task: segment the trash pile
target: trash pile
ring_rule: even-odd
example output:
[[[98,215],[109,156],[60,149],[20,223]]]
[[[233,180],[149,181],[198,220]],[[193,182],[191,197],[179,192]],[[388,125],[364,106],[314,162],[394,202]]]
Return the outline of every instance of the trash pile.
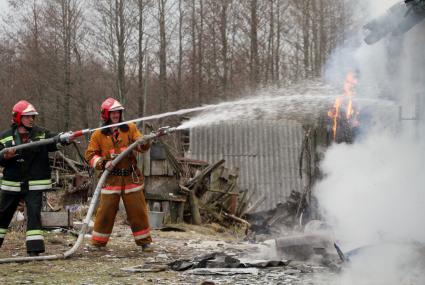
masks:
[[[80,204],[85,204],[92,193],[95,184],[95,180],[94,176],[85,160],[81,159],[82,162],[76,161],[66,156],[63,152],[57,151],[50,156],[50,163],[52,170],[53,190],[58,193],[55,195],[49,195],[50,200],[59,199],[56,203],[56,209],[63,208],[67,205]]]

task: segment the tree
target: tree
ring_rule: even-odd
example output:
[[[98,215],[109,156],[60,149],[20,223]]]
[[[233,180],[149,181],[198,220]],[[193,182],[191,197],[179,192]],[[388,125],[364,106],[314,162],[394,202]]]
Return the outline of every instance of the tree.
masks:
[[[159,27],[160,40],[159,59],[159,65],[160,69],[159,78],[159,85],[160,89],[159,100],[159,111],[160,113],[164,112],[165,108],[165,98],[167,98],[167,59],[166,46],[167,48],[166,36],[165,17],[167,0],[158,0]]]
[[[257,11],[258,5],[257,0],[250,0],[251,21],[250,22],[250,40],[251,44],[250,55],[250,79],[252,87],[256,87],[260,81],[259,76],[259,68],[260,62],[259,64],[258,43],[258,18]]]
[[[139,97],[138,104],[138,112],[139,116],[143,116],[145,111],[146,103],[144,99],[145,97],[144,66],[147,51],[148,39],[145,40],[145,15],[147,8],[148,4],[150,4],[150,0],[137,0],[138,14],[138,99]]]

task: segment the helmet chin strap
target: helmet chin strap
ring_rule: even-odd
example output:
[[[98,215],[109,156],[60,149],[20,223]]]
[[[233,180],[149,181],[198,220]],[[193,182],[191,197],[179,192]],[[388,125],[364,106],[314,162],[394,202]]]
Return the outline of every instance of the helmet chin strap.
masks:
[[[18,127],[18,131],[20,129],[22,130],[23,129],[27,132],[29,133],[29,131],[30,133],[33,127],[29,127],[24,125],[24,124],[21,123]]]

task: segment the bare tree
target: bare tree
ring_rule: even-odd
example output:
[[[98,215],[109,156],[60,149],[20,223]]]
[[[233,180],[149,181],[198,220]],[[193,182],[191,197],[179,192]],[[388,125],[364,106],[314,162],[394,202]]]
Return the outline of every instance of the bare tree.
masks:
[[[197,53],[196,46],[196,41],[197,37],[196,30],[196,23],[197,25],[196,18],[197,20],[196,13],[196,4],[195,0],[192,0],[191,11],[191,42],[192,44],[191,49],[192,47],[191,54],[191,81],[192,89],[191,87],[192,98],[193,102],[197,102],[199,101],[198,94],[199,94],[196,90],[197,85],[196,83],[198,79],[197,77],[196,70]]]
[[[345,40],[345,30],[351,25],[350,12],[347,0],[336,1],[326,0],[270,0],[266,1],[250,0],[239,1],[227,0],[155,0],[94,0],[89,2],[80,0],[12,0],[13,27],[9,21],[0,31],[0,76],[1,108],[10,108],[14,101],[23,98],[29,99],[46,111],[39,118],[54,117],[58,120],[44,120],[43,124],[61,130],[80,123],[85,126],[96,124],[98,119],[98,105],[106,96],[114,96],[127,106],[126,116],[145,115],[146,111],[153,113],[236,97],[263,84],[281,86],[302,80],[307,77],[320,77],[324,66],[333,49]],[[72,116],[75,112],[81,116]]]
[[[133,4],[133,2],[122,0],[101,0],[92,2],[99,20],[95,22],[96,43],[98,46],[98,52],[106,58],[113,72],[115,80],[114,96],[124,104],[126,103],[128,90],[127,83],[132,74],[127,74],[128,68],[127,64],[129,59],[129,48],[133,43],[132,33],[137,25],[138,11]]]
[[[159,99],[159,112],[163,112],[165,109],[165,100],[167,97],[167,59],[166,46],[167,48],[166,35],[165,19],[167,0],[158,0],[159,28],[160,39],[159,60],[160,73],[159,74],[159,86],[160,90]]]
[[[252,88],[258,85],[260,79],[259,76],[259,69],[260,61],[259,63],[258,44],[258,18],[257,11],[258,5],[257,0],[250,0],[250,9],[251,13],[250,24],[250,40],[251,44],[250,55],[250,79]]]
[[[228,55],[228,38],[227,34],[228,24],[228,10],[230,5],[230,1],[228,0],[221,0],[220,24],[220,28],[221,44],[222,45],[221,50],[222,62],[223,72],[221,80],[222,84],[223,93],[225,94],[227,93],[228,85],[229,62]]]
[[[183,66],[183,27],[184,13],[182,4],[182,0],[179,0],[178,4],[179,18],[179,30],[178,43],[179,47],[178,56],[178,64],[177,69],[178,69],[177,90],[177,98],[176,102],[177,108],[179,108],[181,104],[182,92],[183,84],[182,80]]]
[[[148,4],[150,4],[150,0],[137,0],[138,14],[138,114],[141,116],[145,115],[144,112],[146,103],[144,99],[145,98],[144,94],[145,90],[144,81],[146,80],[144,77],[144,63],[147,51],[147,47],[148,39],[145,40],[145,15],[147,8]]]
[[[198,51],[198,94],[198,100],[197,104],[202,104],[203,100],[203,60],[204,62],[203,53],[203,48],[204,26],[204,12],[203,5],[204,1],[202,0],[198,0],[199,2],[199,20],[198,39],[198,43],[197,47]]]
[[[118,71],[117,78],[117,85],[118,97],[121,102],[125,105],[126,83],[125,73],[126,61],[125,57],[126,47],[126,24],[124,14],[124,6],[125,0],[115,0],[115,11],[116,9],[115,18],[115,30],[117,41],[118,52],[118,56],[117,71]]]

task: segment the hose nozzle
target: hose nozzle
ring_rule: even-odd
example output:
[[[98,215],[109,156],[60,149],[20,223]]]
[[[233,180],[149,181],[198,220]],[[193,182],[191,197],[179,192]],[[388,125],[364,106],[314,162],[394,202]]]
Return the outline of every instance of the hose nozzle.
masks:
[[[168,135],[176,131],[177,129],[178,128],[167,126],[165,126],[160,128],[155,132],[154,132],[156,135],[156,137],[160,137],[166,135]]]

